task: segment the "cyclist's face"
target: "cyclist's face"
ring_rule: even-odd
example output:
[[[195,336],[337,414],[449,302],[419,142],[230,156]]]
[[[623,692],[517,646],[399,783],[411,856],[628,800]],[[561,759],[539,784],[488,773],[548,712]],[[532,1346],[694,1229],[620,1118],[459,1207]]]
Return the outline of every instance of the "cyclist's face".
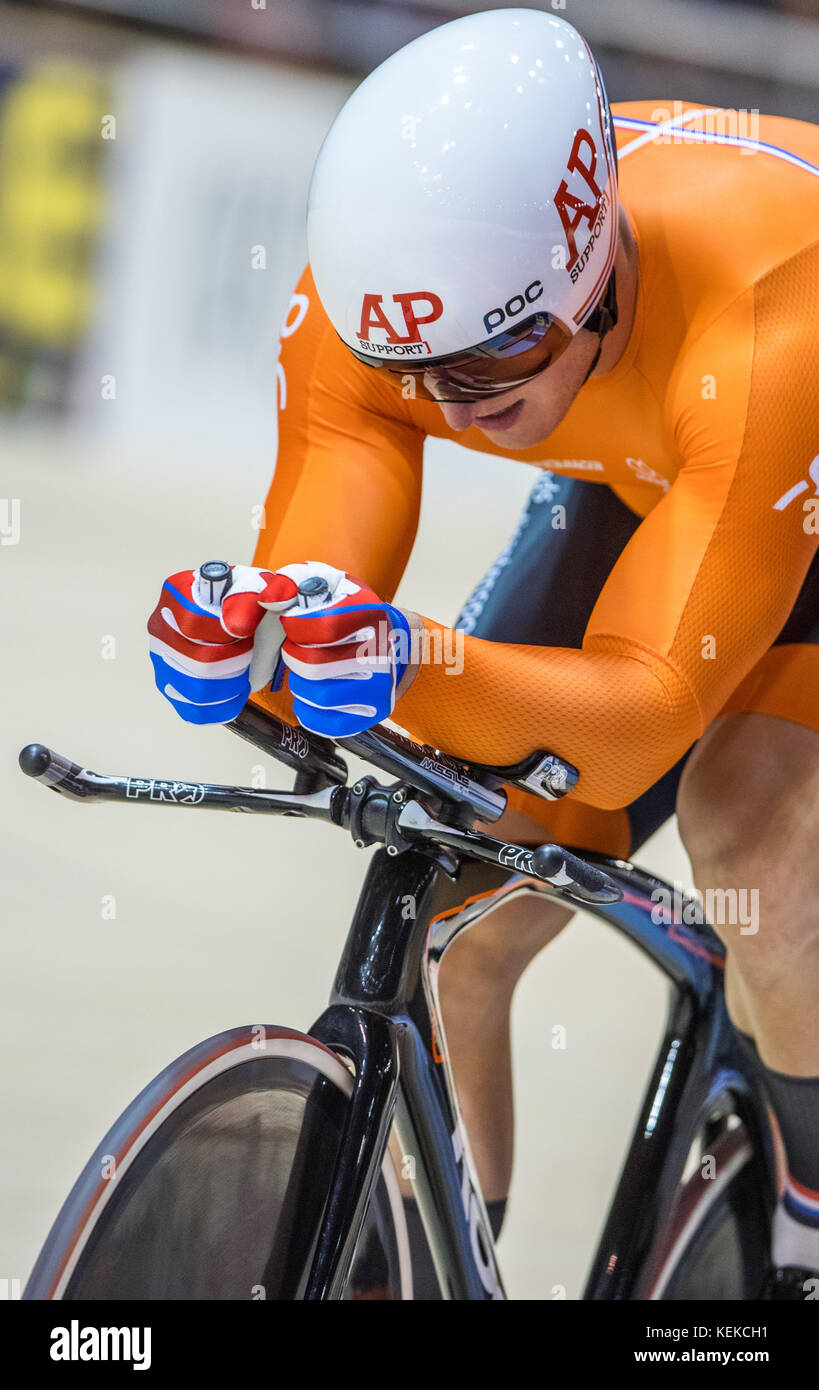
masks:
[[[597,349],[598,339],[596,334],[581,329],[569,346],[554,363],[529,382],[506,393],[467,403],[439,402],[448,427],[458,432],[475,425],[495,443],[511,449],[521,449],[533,446],[545,440],[565,416],[578,393]],[[429,378],[429,387],[434,391],[434,380]]]

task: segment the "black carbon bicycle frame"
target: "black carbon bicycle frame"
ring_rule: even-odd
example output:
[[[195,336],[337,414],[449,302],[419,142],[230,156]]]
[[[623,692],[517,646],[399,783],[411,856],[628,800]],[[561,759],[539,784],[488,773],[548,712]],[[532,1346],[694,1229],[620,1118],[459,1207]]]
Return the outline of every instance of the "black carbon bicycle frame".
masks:
[[[492,789],[519,769],[474,769],[384,731],[336,742],[401,780],[386,787],[366,776],[347,790],[347,768],[334,745],[249,707],[229,728],[297,772],[293,793],[98,775],[41,745],[31,744],[19,756],[24,771],[59,793],[80,801],[99,799],[311,816],[347,826],[357,843],[385,843],[371,859],[336,976],[331,1000],[310,1033],[353,1064],[354,1087],[306,1293],[308,1299],[340,1298],[394,1122],[444,1298],[462,1300],[505,1299],[487,1215],[455,1096],[437,999],[437,975],[446,950],[457,935],[514,895],[535,893],[587,911],[621,932],[665,974],[670,987],[666,1025],[585,1289],[586,1300],[639,1300],[650,1296],[657,1257],[674,1215],[674,1200],[694,1140],[705,1130],[713,1135],[732,1113],[741,1117],[753,1148],[770,1210],[776,1203],[776,1168],[765,1100],[728,1019],[723,992],[724,948],[691,899],[676,903],[671,887],[625,861],[578,850],[579,857],[602,868],[623,894],[617,903],[578,902],[568,890],[531,875],[531,854],[519,847],[487,841],[512,858],[470,855],[470,830],[452,833],[433,820],[429,833],[410,845],[395,833],[408,792],[445,797],[466,826],[498,816],[503,806]],[[346,812],[335,815],[333,798],[343,784]]]
[[[505,1298],[486,1211],[455,1098],[437,1001],[436,979],[441,959],[454,937],[513,894],[540,892],[559,900],[562,894],[517,875],[461,857],[456,868],[415,850],[391,858],[383,847],[374,854],[354,915],[329,1004],[310,1032],[353,1063],[356,1080],[330,1198],[319,1237],[307,1298],[339,1298],[394,1120],[444,1298],[463,1300]],[[585,852],[624,889],[619,903],[584,907],[625,935],[665,973],[671,987],[666,1026],[583,1296],[597,1301],[646,1298],[653,1253],[661,1242],[692,1142],[704,1126],[736,1113],[741,1118],[762,1161],[771,1208],[775,1201],[775,1163],[764,1098],[738,1047],[726,1012],[722,984],[725,950],[708,925],[657,921],[652,891],[669,887],[628,863]]]

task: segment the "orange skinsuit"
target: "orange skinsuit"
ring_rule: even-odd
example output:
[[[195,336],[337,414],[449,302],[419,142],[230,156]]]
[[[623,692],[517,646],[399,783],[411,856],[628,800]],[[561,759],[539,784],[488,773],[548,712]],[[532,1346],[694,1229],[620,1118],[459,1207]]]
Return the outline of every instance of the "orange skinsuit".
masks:
[[[449,676],[443,664],[424,664],[395,708],[395,720],[413,735],[464,759],[507,765],[540,748],[560,754],[581,770],[576,792],[555,806],[520,793],[512,799],[575,844],[620,853],[627,840],[622,810],[672,766],[722,710],[755,709],[819,728],[819,646],[772,646],[796,599],[817,544],[819,454],[819,127],[783,118],[759,117],[758,148],[699,140],[690,132],[731,131],[728,114],[706,116],[683,104],[683,130],[658,140],[656,102],[614,105],[622,197],[640,252],[635,321],[624,356],[611,372],[586,384],[560,425],[537,447],[513,451],[492,443],[476,426],[454,434],[436,404],[411,400],[353,357],[328,322],[307,269],[285,323],[279,373],[279,452],[254,563],[265,568],[316,558],[363,578],[383,599],[392,599],[411,551],[418,522],[424,437],[453,438],[470,449],[522,460],[611,487],[643,520],[613,568],[593,611],[581,649],[504,644],[466,636],[462,674]],[[282,695],[253,697],[281,715],[289,708]],[[571,469],[571,459],[601,462],[601,470]],[[774,505],[801,483],[806,485],[779,509]]]

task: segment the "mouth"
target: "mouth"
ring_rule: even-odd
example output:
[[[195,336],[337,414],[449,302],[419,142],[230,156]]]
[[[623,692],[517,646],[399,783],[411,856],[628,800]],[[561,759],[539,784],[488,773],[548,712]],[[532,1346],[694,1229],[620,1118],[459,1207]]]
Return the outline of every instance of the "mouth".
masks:
[[[474,422],[481,430],[492,432],[505,430],[511,428],[517,421],[524,405],[523,399],[518,401],[496,413],[472,417]]]

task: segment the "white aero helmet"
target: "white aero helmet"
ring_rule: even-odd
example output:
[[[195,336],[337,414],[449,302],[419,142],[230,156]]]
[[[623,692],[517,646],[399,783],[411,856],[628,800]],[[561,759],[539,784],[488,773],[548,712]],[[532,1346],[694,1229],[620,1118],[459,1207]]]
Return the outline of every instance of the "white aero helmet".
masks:
[[[339,336],[359,358],[398,373],[435,371],[436,364],[454,384],[449,399],[464,399],[507,389],[547,366],[584,324],[603,334],[616,316],[612,276],[617,237],[617,165],[609,107],[599,69],[585,41],[567,21],[531,9],[506,9],[473,14],[428,32],[386,60],[353,93],[333,123],[318,154],[309,195],[307,232],[311,266],[320,299]]]

